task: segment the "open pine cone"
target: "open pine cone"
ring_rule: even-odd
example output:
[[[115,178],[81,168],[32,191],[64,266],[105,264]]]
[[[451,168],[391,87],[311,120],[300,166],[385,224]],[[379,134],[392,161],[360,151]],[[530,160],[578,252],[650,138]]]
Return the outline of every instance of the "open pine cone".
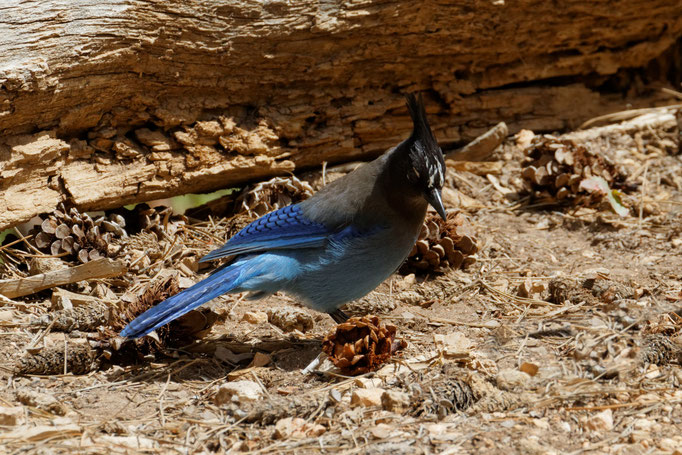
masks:
[[[299,202],[311,196],[314,192],[313,188],[306,182],[301,180],[294,176],[288,177],[275,177],[265,182],[261,182],[247,189],[237,198],[235,206],[235,213],[240,214],[244,213],[255,219],[265,214],[296,202]]]
[[[475,259],[471,256],[479,250],[466,220],[461,213],[450,213],[446,222],[436,214],[427,216],[417,241],[401,269],[401,273],[411,273],[415,271],[431,271],[441,273],[451,268],[455,269],[473,262]]]
[[[567,139],[562,139],[549,135],[537,135],[533,139],[529,147],[524,150],[526,157],[522,163],[522,176],[534,200],[538,202],[553,203],[564,201],[578,204],[593,205],[596,201],[584,191],[580,190],[580,184],[584,179],[592,177],[602,177],[610,186],[622,179],[614,165],[601,156],[593,154],[585,147]]]
[[[336,327],[334,331],[325,337],[322,348],[334,364],[345,374],[356,375],[375,370],[387,361],[397,351],[402,349],[406,346],[406,342],[395,338],[397,327],[388,324],[381,325],[377,316],[367,316],[351,318]]]
[[[45,217],[40,225],[36,225],[31,231],[35,236],[35,245],[41,250],[53,255],[66,254],[67,259],[77,259],[83,263],[108,255],[108,248],[113,239],[122,237],[127,235],[125,228],[125,220],[121,215],[113,214],[108,217],[98,217],[93,220],[88,214],[79,212],[75,207],[68,210],[61,203],[56,210]]]

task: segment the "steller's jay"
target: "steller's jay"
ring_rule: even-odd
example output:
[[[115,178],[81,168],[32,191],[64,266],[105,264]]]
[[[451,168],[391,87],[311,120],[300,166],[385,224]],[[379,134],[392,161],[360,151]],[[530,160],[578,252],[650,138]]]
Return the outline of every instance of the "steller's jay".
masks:
[[[250,224],[230,239],[225,245],[202,258],[201,262],[227,257],[234,257],[232,262],[218,269],[205,279],[148,310],[127,325],[121,333],[122,337],[137,338],[145,335],[224,293],[251,291],[253,299],[268,296],[280,290],[298,297],[311,308],[330,314],[338,324],[349,318],[338,308],[346,303],[362,297],[377,287],[399,267],[415,244],[429,204],[445,219],[445,212],[441,198],[445,166],[442,152],[427,121],[421,96],[406,95],[408,109],[413,122],[413,130],[410,137],[378,158],[326,186],[310,198],[267,214]]]

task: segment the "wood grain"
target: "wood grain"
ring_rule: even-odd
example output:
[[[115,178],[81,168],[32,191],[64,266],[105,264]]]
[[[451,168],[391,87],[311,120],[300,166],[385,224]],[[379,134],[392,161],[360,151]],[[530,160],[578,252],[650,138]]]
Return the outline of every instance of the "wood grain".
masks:
[[[600,94],[598,84],[628,68],[642,67],[672,47],[682,34],[682,3],[665,0],[650,0],[643,9],[639,0],[565,1],[522,0],[511,2],[437,0],[420,2],[385,0],[308,1],[304,0],[213,0],[111,0],[106,2],[51,0],[36,3],[8,0],[0,9],[0,229],[20,223],[66,199],[86,211],[187,193],[209,191],[328,162],[340,162],[374,157],[407,136],[410,126],[401,95],[406,91],[425,90],[429,115],[438,139],[446,149],[474,138],[502,120],[513,132],[521,128],[557,130],[576,125],[595,115],[621,109],[626,101],[620,93]]]
[[[101,258],[78,266],[17,279],[0,280],[0,293],[8,298],[14,298],[33,294],[42,290],[90,279],[106,278],[123,275],[127,270],[123,262],[113,260],[105,258]]]

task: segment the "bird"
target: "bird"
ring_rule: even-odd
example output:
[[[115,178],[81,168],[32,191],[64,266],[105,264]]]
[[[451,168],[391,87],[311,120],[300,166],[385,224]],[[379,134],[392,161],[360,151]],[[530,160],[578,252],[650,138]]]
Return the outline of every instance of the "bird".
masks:
[[[353,171],[323,187],[308,199],[273,211],[252,222],[232,237],[221,247],[201,258],[200,263],[229,257],[228,262],[201,281],[151,308],[130,322],[119,335],[128,339],[142,337],[222,294],[249,292],[249,298],[258,299],[282,291],[299,299],[310,308],[330,315],[336,323],[345,322],[350,317],[340,309],[346,303],[361,298],[376,288],[400,267],[416,242],[430,204],[444,220],[446,216],[441,195],[444,180],[445,164],[442,152],[428,122],[421,94],[410,93],[404,96],[414,126],[409,137],[374,160],[360,166]]]

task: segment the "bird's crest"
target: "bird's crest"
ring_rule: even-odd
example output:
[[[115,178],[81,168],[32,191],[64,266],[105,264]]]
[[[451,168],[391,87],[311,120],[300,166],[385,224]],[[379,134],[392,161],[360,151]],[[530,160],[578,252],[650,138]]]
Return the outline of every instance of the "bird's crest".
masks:
[[[407,94],[406,98],[408,110],[413,122],[413,131],[409,141],[411,144],[409,148],[409,156],[415,177],[419,180],[426,184],[427,188],[441,188],[444,182],[444,172],[445,166],[442,152],[429,125],[426,115],[421,95]]]

